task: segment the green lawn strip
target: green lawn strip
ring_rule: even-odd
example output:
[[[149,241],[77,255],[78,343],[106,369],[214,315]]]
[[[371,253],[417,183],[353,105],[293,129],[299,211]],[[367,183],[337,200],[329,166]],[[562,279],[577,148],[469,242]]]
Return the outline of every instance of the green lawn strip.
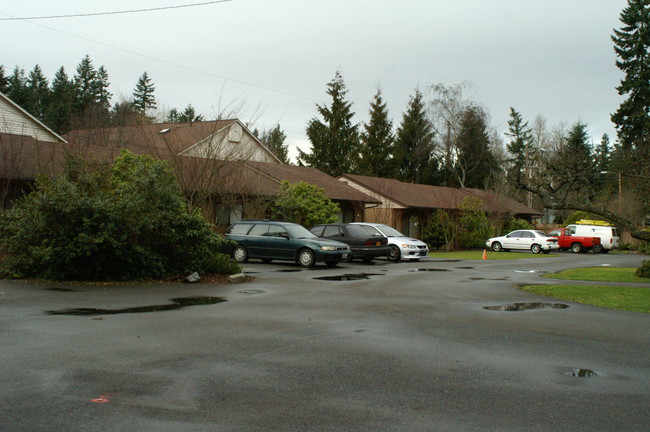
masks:
[[[589,267],[585,268],[578,268],[565,270],[557,273],[543,275],[547,278],[570,280],[599,281],[616,282],[650,282],[650,278],[642,278],[635,275],[637,268],[623,267]]]
[[[650,313],[650,289],[639,287],[604,286],[588,285],[529,285],[520,287],[522,290],[539,295],[548,296],[564,300],[607,308],[629,311],[638,312]]]
[[[486,251],[487,260],[502,260],[523,259],[557,257],[557,254],[535,254],[528,252],[523,252],[519,253],[515,252],[500,252]],[[473,251],[434,252],[430,252],[428,257],[435,259],[439,258],[444,259],[454,259],[477,260],[481,260],[483,255],[483,250]]]

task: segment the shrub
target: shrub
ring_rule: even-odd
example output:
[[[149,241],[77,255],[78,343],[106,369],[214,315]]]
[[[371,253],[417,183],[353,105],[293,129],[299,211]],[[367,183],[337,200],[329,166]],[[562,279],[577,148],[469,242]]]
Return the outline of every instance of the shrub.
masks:
[[[508,215],[503,228],[504,230],[504,234],[517,230],[534,229],[533,225],[527,221],[523,219],[515,218],[510,215]]]
[[[300,181],[301,182],[291,183],[285,180],[281,184],[281,189],[280,194],[275,201],[272,208],[273,216],[289,221],[309,227],[322,223],[332,223],[337,221],[337,214],[340,210],[339,205],[331,201],[325,194],[323,189],[315,185]]]
[[[646,278],[650,278],[650,260],[644,260],[640,268],[636,270],[636,276]]]
[[[195,271],[215,271],[231,273],[237,270],[217,253],[223,241],[197,213],[188,214],[180,189],[171,170],[165,162],[123,151],[112,165],[88,162],[72,157],[67,160],[62,174],[52,179],[38,178],[33,192],[18,201],[0,217],[0,240],[6,255],[2,264],[7,273],[24,277],[40,277],[50,279],[111,280],[145,279]]]
[[[459,222],[459,242],[461,247],[466,248],[479,248],[484,247],[486,240],[492,235],[492,228],[485,212],[481,210],[482,204],[480,200],[473,198],[464,198],[459,207],[461,211],[461,216]]]

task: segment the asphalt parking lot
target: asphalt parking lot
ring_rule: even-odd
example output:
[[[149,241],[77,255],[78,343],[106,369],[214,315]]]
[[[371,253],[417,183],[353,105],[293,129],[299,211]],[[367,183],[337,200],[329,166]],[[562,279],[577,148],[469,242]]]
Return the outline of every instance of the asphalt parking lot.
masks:
[[[566,254],[553,258],[500,261],[462,261],[426,259],[416,263],[345,264],[333,269],[321,266],[308,270],[286,264],[248,262],[243,269],[256,280],[242,284],[96,284],[0,281],[0,431],[544,431],[650,431],[650,315],[605,309],[539,297],[516,289],[516,284],[554,282],[540,277],[543,273],[584,266],[638,266],[644,257],[620,254]],[[567,305],[516,311],[497,310],[504,305],[535,302]]]

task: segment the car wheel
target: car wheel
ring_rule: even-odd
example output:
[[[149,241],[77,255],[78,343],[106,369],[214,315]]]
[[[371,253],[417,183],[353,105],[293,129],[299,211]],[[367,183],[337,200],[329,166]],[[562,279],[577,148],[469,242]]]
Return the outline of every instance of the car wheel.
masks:
[[[500,252],[502,250],[502,246],[500,242],[493,242],[491,246],[492,250],[496,252]]]
[[[338,262],[336,261],[325,261],[325,264],[329,267],[336,267],[338,264]]]
[[[313,252],[309,249],[303,249],[299,252],[298,257],[298,261],[301,266],[306,267],[310,267],[314,266],[315,262],[315,256]]]
[[[592,249],[594,253],[602,253],[604,248],[603,248],[602,244],[597,244],[593,245]]]
[[[395,262],[399,262],[401,258],[401,253],[399,248],[395,245],[390,245],[390,250],[388,255],[388,259],[391,261]]]
[[[354,258],[352,253],[348,254],[347,258],[343,259],[342,262],[348,263],[352,262],[353,258]]]
[[[538,244],[533,244],[531,247],[531,249],[532,253],[539,254],[541,251],[541,246]]]
[[[576,242],[571,245],[571,248],[572,252],[577,253],[581,253],[583,250],[582,244]]]
[[[248,261],[249,256],[247,251],[245,247],[241,246],[236,246],[233,251],[233,256],[235,260],[239,263],[244,263]]]

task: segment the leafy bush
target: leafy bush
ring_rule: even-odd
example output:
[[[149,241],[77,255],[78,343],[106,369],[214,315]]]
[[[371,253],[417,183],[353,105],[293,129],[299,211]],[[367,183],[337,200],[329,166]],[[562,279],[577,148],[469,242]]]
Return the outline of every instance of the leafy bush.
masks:
[[[509,215],[506,220],[503,228],[504,230],[504,234],[517,230],[534,229],[533,225],[527,221],[523,219],[515,218]]]
[[[284,180],[281,184],[281,189],[280,194],[275,201],[272,207],[272,211],[275,217],[303,225],[307,227],[322,223],[332,223],[337,221],[337,214],[340,210],[339,205],[331,201],[325,194],[323,189],[317,186],[302,181],[293,183]]]
[[[439,209],[432,213],[423,232],[423,240],[435,247],[446,245],[447,250],[451,250],[456,244],[463,248],[474,248],[483,247],[485,241],[492,233],[492,228],[486,214],[481,209],[481,201],[475,198],[465,197],[457,210],[447,210]]]
[[[461,211],[461,216],[459,222],[460,227],[459,236],[459,243],[462,248],[479,248],[484,247],[486,240],[492,235],[492,229],[490,222],[485,213],[481,208],[482,204],[480,200],[473,198],[464,198],[459,207]]]
[[[38,178],[34,192],[15,202],[13,208],[3,213],[0,218],[0,240],[6,255],[2,264],[6,272],[23,277],[40,277],[50,279],[108,280],[145,279],[195,271],[232,273],[239,270],[218,253],[223,239],[212,231],[198,213],[188,214],[179,188],[172,171],[165,162],[123,151],[113,164],[91,163],[72,157],[67,160],[62,175],[52,179]]]
[[[650,278],[650,260],[644,260],[640,268],[636,270],[636,276],[646,278]]]

